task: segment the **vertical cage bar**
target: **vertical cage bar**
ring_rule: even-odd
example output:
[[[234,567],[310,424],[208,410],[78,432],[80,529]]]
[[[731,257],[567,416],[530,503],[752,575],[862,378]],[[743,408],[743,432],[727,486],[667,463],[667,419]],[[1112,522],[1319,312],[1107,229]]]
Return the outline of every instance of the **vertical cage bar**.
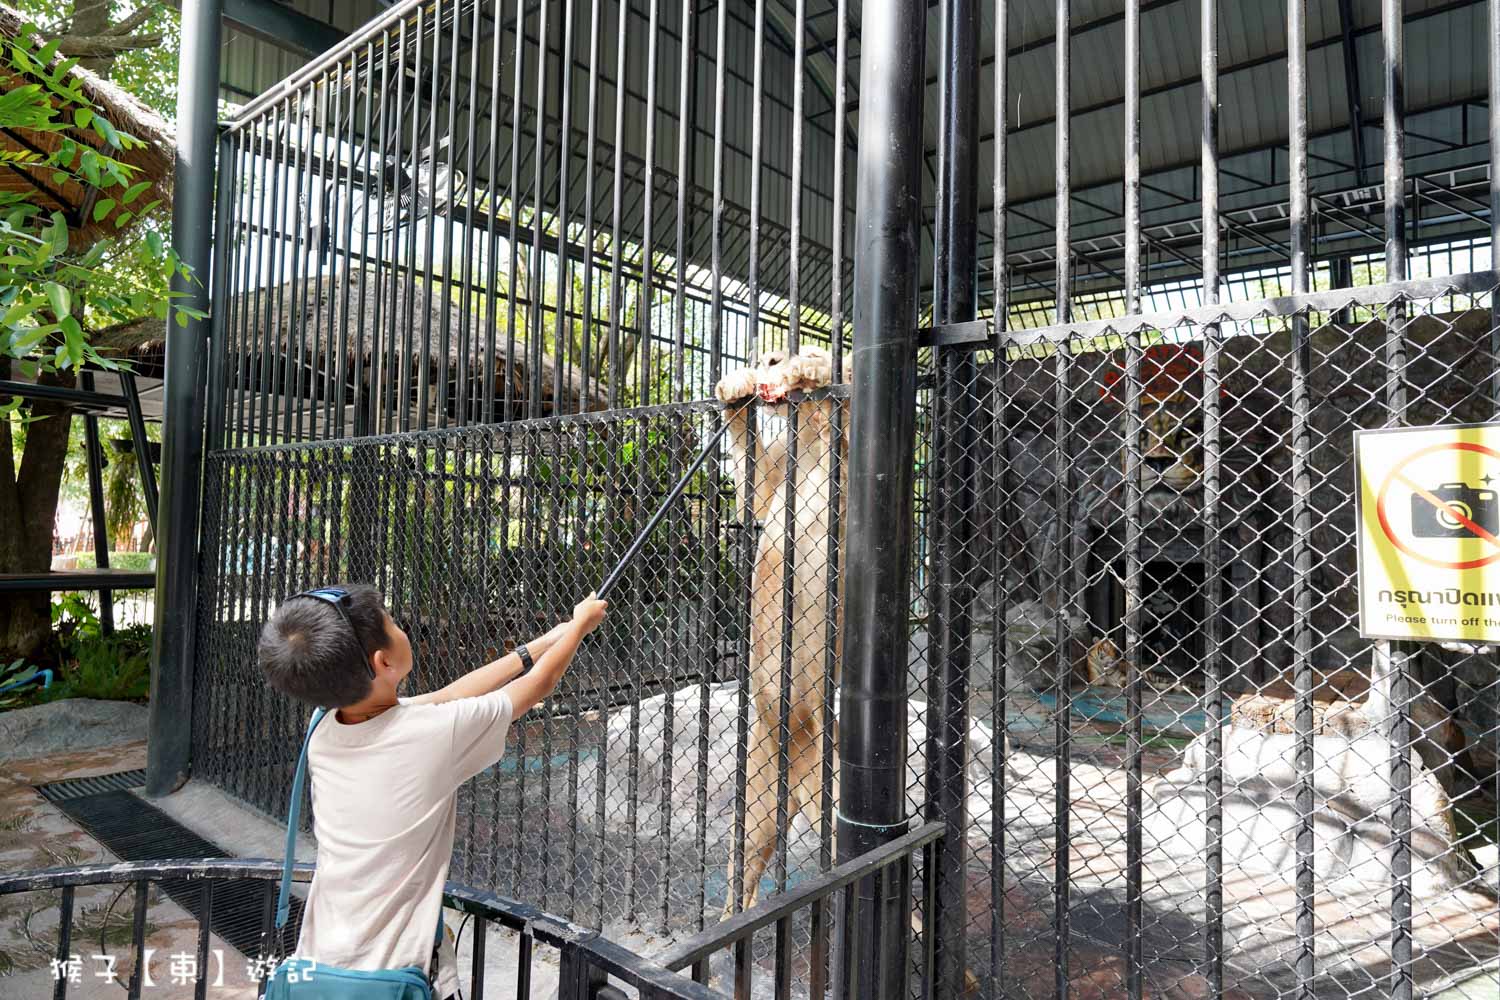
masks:
[[[996,598],[990,623],[996,669],[1003,671],[1008,649],[1006,634],[1008,597],[1003,527],[1009,500],[1008,438],[1006,432],[1008,401],[1003,387],[1009,370],[1005,334],[1008,328],[1007,264],[1008,158],[1007,106],[1009,97],[1008,48],[1009,0],[994,0],[994,59],[992,202],[992,324],[995,335],[990,416],[992,441],[990,485],[998,500],[983,511],[992,528],[990,575]],[[991,710],[991,772],[995,786],[992,795],[989,862],[991,907],[989,992],[997,997],[1006,977],[1005,927],[1007,915],[1005,874],[1007,779],[1005,752],[1008,684],[997,683]]]
[[[946,834],[930,856],[935,865],[924,870],[924,883],[932,886],[936,903],[923,930],[934,958],[927,971],[937,997],[959,997],[963,992],[966,964],[968,843],[967,782],[973,586],[974,434],[977,371],[974,353],[966,348],[937,349],[938,390],[933,393],[936,415],[935,509],[929,513],[935,529],[933,624],[928,667],[930,712],[926,753],[927,819],[945,822]],[[944,325],[972,321],[977,311],[979,10],[977,0],[947,0],[943,5],[939,193],[943,224],[935,246],[935,322]]]
[[[610,322],[608,336],[608,358],[609,380],[607,404],[611,409],[618,407],[621,399],[620,390],[629,380],[621,368],[619,343],[624,302],[623,298],[621,221],[623,216],[624,166],[623,148],[625,129],[626,68],[627,63],[629,27],[629,0],[617,0],[617,40],[615,80],[614,163],[610,244],[611,253],[609,295],[610,299]]]
[[[507,252],[507,324],[504,380],[502,393],[503,419],[509,422],[514,416],[516,374],[530,368],[529,352],[524,366],[517,363],[517,299],[516,288],[519,247],[518,230],[521,211],[520,176],[524,67],[526,10],[525,0],[516,0],[515,15],[515,45],[513,63],[510,172],[508,193],[509,201],[509,218]],[[528,409],[530,405],[530,381],[527,377]]]
[[[484,342],[482,381],[479,387],[480,402],[477,420],[486,423],[495,423],[495,381],[497,377],[497,305],[499,273],[498,265],[499,243],[497,228],[500,205],[497,200],[500,168],[499,151],[502,94],[501,85],[501,69],[503,61],[503,0],[493,0],[491,46],[489,117],[485,202],[486,208],[484,310],[483,320]],[[508,96],[513,109],[519,109],[521,93],[517,88]],[[503,378],[509,386],[511,358],[507,353]],[[514,240],[507,243],[507,256],[514,256]],[[513,200],[507,209],[513,220],[515,209]],[[518,37],[523,33],[518,19],[515,28]],[[512,299],[513,289],[507,287],[506,298]],[[476,28],[474,44],[478,48],[479,40]],[[490,456],[486,455],[487,475]]]
[[[284,197],[283,184],[290,186],[290,180],[283,177],[288,168],[285,159],[286,134],[292,126],[290,96],[279,103],[273,133],[275,152],[271,167],[275,176],[271,206],[271,264],[267,294],[267,352],[270,359],[271,377],[269,389],[270,419],[267,429],[266,444],[285,439],[286,435],[278,432],[278,426],[291,417],[284,410],[288,393],[288,380],[285,360],[290,351],[282,342],[283,299],[287,277],[284,256],[286,252],[286,215],[291,198]]]
[[[785,892],[787,887],[790,814],[789,807],[792,726],[793,654],[797,555],[795,542],[797,538],[797,467],[800,448],[800,406],[793,404],[787,408],[785,419],[785,462],[782,536],[780,540],[782,577],[781,581],[779,667],[779,692],[777,706],[777,755],[775,823],[776,847],[774,875],[777,893]],[[778,931],[777,940],[778,985],[783,963],[780,958],[787,943]]]
[[[1389,994],[1392,1000],[1411,1000],[1413,992],[1411,775],[1409,713],[1409,643],[1377,641],[1375,661],[1382,664],[1384,678],[1372,678],[1372,698],[1378,685],[1387,684],[1389,758],[1388,777],[1390,791],[1391,971]],[[1383,110],[1384,156],[1383,173],[1386,281],[1403,281],[1408,277],[1405,210],[1404,30],[1401,0],[1382,0]],[[1407,389],[1406,302],[1400,296],[1387,304],[1384,345],[1386,426],[1395,427],[1406,423]]]
[[[1489,225],[1492,269],[1500,265],[1500,0],[1489,0],[1487,27],[1488,100],[1489,196]],[[1490,391],[1492,407],[1500,413],[1500,290],[1492,294],[1489,348],[1492,369]],[[1497,777],[1497,798],[1500,798],[1500,777]]]
[[[764,101],[764,68],[765,0],[756,0],[753,39],[753,55],[750,168],[748,275],[748,316],[746,358],[750,364],[755,364],[760,346],[761,290],[761,234]]]
[[[1221,455],[1220,362],[1221,331],[1218,324],[1209,324],[1204,331],[1204,535],[1207,691],[1205,831],[1205,972],[1210,993],[1215,997],[1223,996],[1223,721],[1225,716],[1222,617],[1223,578],[1220,539],[1220,459]],[[1202,292],[1204,305],[1218,303],[1220,240],[1218,138],[1219,125],[1218,0],[1200,0],[1202,106],[1201,111],[1201,168]]]
[[[1142,996],[1143,932],[1142,919],[1142,660],[1144,653],[1141,642],[1142,594],[1142,508],[1141,475],[1142,387],[1141,382],[1142,336],[1138,331],[1125,337],[1126,392],[1125,449],[1125,575],[1124,650],[1127,694],[1126,913],[1126,992],[1134,1000]],[[1140,194],[1141,99],[1140,86],[1140,0],[1126,0],[1124,15],[1124,181],[1123,200],[1125,221],[1124,274],[1125,308],[1132,316],[1140,313],[1141,241]]]
[[[637,313],[639,329],[637,353],[638,364],[637,405],[648,405],[652,402],[651,383],[651,342],[654,328],[653,315],[655,301],[654,210],[656,191],[656,129],[657,109],[659,14],[660,0],[649,0],[649,15],[647,45],[647,83],[645,107],[645,153],[643,211],[643,230],[641,250],[641,303]]]
[[[713,391],[722,375],[724,326],[723,277],[724,181],[725,119],[726,84],[727,0],[718,0],[716,25],[713,130],[714,142],[712,158],[711,275],[709,391]]]
[[[1055,244],[1056,322],[1061,325],[1070,321],[1070,156],[1070,0],[1056,0],[1055,15],[1055,157],[1056,179],[1054,196],[1056,233]]]
[[[325,347],[323,324],[324,312],[320,307],[321,275],[327,249],[331,240],[329,205],[329,187],[332,181],[328,176],[329,150],[328,141],[333,129],[330,120],[331,87],[326,73],[315,91],[317,98],[313,113],[313,128],[307,142],[309,156],[316,159],[315,169],[310,171],[306,236],[307,246],[304,285],[304,308],[311,313],[312,334],[308,352],[307,377],[309,392],[306,440],[316,440],[328,437],[331,422],[327,408],[331,390],[332,369],[330,364],[332,315],[331,309],[336,299],[336,290],[330,286],[328,318],[330,337]],[[323,415],[321,431],[319,425],[320,410]]]
[[[575,0],[563,0],[563,33],[558,71],[560,102],[558,161],[557,243],[554,341],[553,414],[560,415],[566,412],[567,355],[571,344],[571,312],[572,292],[570,255],[570,160],[572,129],[572,109]]]
[[[371,164],[375,177],[375,203],[371,207],[366,190],[362,229],[367,234],[370,214],[375,212],[376,267],[373,275],[371,333],[373,364],[370,380],[371,433],[387,433],[390,429],[392,367],[394,360],[394,348],[384,314],[384,268],[389,267],[394,272],[395,242],[393,238],[388,252],[384,217],[386,201],[386,177],[391,160],[387,148],[393,134],[390,127],[392,115],[390,72],[393,57],[390,34],[382,37],[377,152]],[[404,59],[404,45],[398,45],[397,59]],[[367,99],[370,105],[376,104],[376,95],[370,94]],[[399,95],[401,84],[399,77],[395,87]],[[367,113],[367,122],[374,111],[373,106]],[[372,46],[367,51],[372,59],[374,51]],[[399,143],[399,128],[394,134]],[[369,246],[366,234],[364,245]]]
[[[229,219],[218,238],[227,241],[226,273],[223,284],[225,297],[214,307],[227,310],[225,321],[227,359],[233,363],[232,373],[227,371],[222,421],[223,433],[218,446],[223,448],[238,447],[243,419],[243,404],[246,385],[246,340],[248,329],[244,319],[244,309],[248,297],[243,290],[249,286],[244,270],[248,254],[248,240],[241,237],[251,229],[246,217],[253,206],[253,193],[246,182],[244,157],[245,131],[234,131],[221,146],[220,162],[221,182],[231,185]]]
[[[284,279],[285,294],[288,298],[286,318],[288,342],[286,346],[287,364],[290,368],[287,407],[283,415],[284,440],[297,441],[303,439],[304,393],[307,351],[305,312],[303,307],[308,286],[303,274],[303,245],[308,242],[303,232],[312,213],[303,210],[303,184],[307,171],[307,155],[310,138],[307,126],[315,113],[308,105],[316,86],[310,83],[306,90],[298,90],[290,100],[289,109],[295,108],[296,118],[295,128],[296,138],[290,165],[292,190],[287,209],[291,216],[287,234],[289,267]],[[289,117],[287,138],[291,138],[292,124]],[[295,355],[291,347],[295,336]]]
[[[463,137],[465,148],[464,184],[466,205],[463,214],[463,249],[461,267],[461,292],[455,387],[455,415],[457,424],[462,427],[472,420],[472,352],[474,336],[478,326],[475,304],[475,289],[473,285],[475,218],[480,206],[475,183],[480,67],[479,61],[481,9],[481,0],[471,0],[472,6],[469,46],[469,84],[466,123]],[[501,96],[498,90],[490,90],[491,128],[494,122],[494,106]],[[456,192],[451,164],[455,139],[450,132],[450,192]],[[494,22],[496,33],[492,49],[498,55],[500,21],[497,17]],[[460,11],[455,11],[455,55],[459,39],[458,18]],[[493,218],[494,206],[488,202],[485,206],[486,214]],[[456,194],[450,193],[450,225]],[[488,378],[491,369],[482,373]]]
[[[688,224],[689,195],[693,182],[696,69],[697,65],[695,3],[690,0],[682,0],[681,12],[678,79],[679,95],[677,130],[675,254],[672,363],[672,401],[680,402],[688,398],[685,380],[687,272],[690,232]]]
[[[730,906],[725,909],[738,914],[742,908],[746,889],[744,848],[747,828],[747,807],[746,794],[751,703],[749,663],[751,652],[749,623],[755,612],[753,566],[758,547],[758,533],[755,501],[759,487],[755,477],[760,411],[752,404],[728,419],[744,421],[744,474],[740,526],[741,551],[739,557],[742,586],[741,623],[736,651],[736,689],[738,700],[736,726],[736,783],[734,809],[734,831],[731,845]]]
[[[801,303],[803,164],[806,57],[806,0],[795,0],[793,75],[789,225],[788,297],[789,307],[787,350],[789,355],[800,350]]]
[[[540,0],[536,78],[536,109],[535,144],[533,152],[532,233],[530,252],[531,271],[528,285],[529,317],[527,328],[528,387],[527,404],[528,417],[541,416],[542,374],[544,347],[545,254],[544,249],[544,170],[547,118],[547,46],[549,37],[548,18],[552,0]]]
[[[351,346],[349,338],[350,316],[350,269],[357,266],[358,298],[362,331],[367,252],[367,245],[362,241],[356,250],[353,241],[353,217],[357,174],[368,171],[368,127],[364,134],[365,149],[361,151],[355,134],[362,80],[358,55],[350,55],[349,63],[347,136],[338,155],[341,162],[347,155],[349,166],[343,185],[344,195],[341,201],[344,259],[343,279],[340,286],[341,306],[339,310],[338,357],[336,382],[338,395],[335,405],[335,437],[342,438],[346,430],[345,403],[345,384],[352,381],[351,396],[355,435],[370,433],[361,415],[365,404],[364,381],[366,374],[364,355],[363,334],[357,331],[360,341]],[[370,94],[366,93],[364,102],[368,108]],[[370,72],[367,61],[364,72]]]
[[[254,443],[269,441],[267,430],[270,419],[271,394],[268,390],[271,376],[270,312],[270,288],[266,286],[269,248],[273,248],[271,207],[276,197],[267,189],[277,183],[277,176],[272,161],[270,142],[278,109],[272,108],[258,124],[255,131],[259,139],[259,155],[255,157],[257,181],[255,188],[259,193],[258,226],[260,238],[255,241],[255,257],[251,272],[252,302],[251,317],[247,324],[249,338],[259,341],[253,391],[250,397],[247,421],[257,432],[249,436]],[[262,313],[261,302],[263,286],[267,300],[266,311]]]
[[[406,221],[405,275],[400,265],[393,269],[393,283],[397,291],[404,287],[404,315],[400,330],[401,341],[397,385],[400,392],[398,430],[404,432],[412,429],[411,411],[412,401],[413,328],[416,320],[416,235],[418,214],[416,210],[421,195],[419,157],[421,142],[420,128],[421,84],[424,72],[423,62],[426,7],[418,7],[413,27],[414,43],[411,73],[413,77],[409,165],[407,173],[411,190],[408,195],[410,214]],[[394,199],[397,233],[401,224],[401,203],[400,192],[402,176],[400,171],[396,174],[398,192]],[[406,73],[404,65],[400,76],[403,84]],[[401,23],[404,33],[407,24],[404,19]],[[392,294],[393,307],[398,297]],[[396,152],[401,153],[399,138]],[[422,360],[425,367],[425,343]],[[398,107],[404,109],[404,104],[398,102]]]
[[[844,275],[845,157],[847,110],[847,63],[848,23],[847,0],[835,0],[836,29],[835,48],[836,58],[834,96],[832,214],[831,254],[832,258],[831,293],[831,355],[834,383],[844,381],[843,349],[844,345],[844,310],[843,293]]]
[[[582,343],[580,390],[578,412],[583,413],[590,408],[593,392],[590,388],[590,380],[598,361],[593,350],[595,335],[595,292],[594,277],[597,253],[597,238],[595,218],[595,177],[597,165],[599,78],[600,74],[600,29],[602,0],[589,0],[590,19],[589,36],[589,68],[587,102],[584,213],[584,234]],[[595,373],[593,382],[597,387],[598,377]]]
[[[1057,651],[1055,736],[1057,745],[1055,764],[1055,829],[1054,902],[1055,996],[1060,1000],[1067,998],[1069,986],[1070,893],[1071,713],[1071,664],[1066,654],[1067,609],[1072,597],[1068,546],[1059,543],[1058,553],[1055,637]],[[1056,125],[1055,165],[1057,176],[1055,191],[1056,234],[1055,251],[1055,321],[1060,325],[1070,321],[1070,174],[1069,165],[1070,101],[1070,0],[1057,0],[1055,29]],[[1068,340],[1059,341],[1054,359],[1054,482],[1056,493],[1057,539],[1071,537],[1067,521],[1068,501]]]
[[[1294,800],[1299,822],[1296,837],[1296,948],[1294,962],[1298,1000],[1314,1000],[1315,942],[1314,792],[1312,627],[1312,573],[1313,569],[1311,491],[1311,405],[1308,385],[1311,357],[1307,312],[1303,310],[1292,317],[1292,389],[1293,639],[1295,766],[1298,777]],[[1307,146],[1306,0],[1288,0],[1289,188],[1291,283],[1293,294],[1304,293],[1308,288],[1309,252]]]
[[[446,65],[451,57],[443,52],[444,0],[432,0],[431,85],[427,115],[427,146],[424,171],[415,146],[412,155],[419,167],[413,173],[414,185],[421,185],[424,173],[426,182],[425,212],[420,210],[420,190],[414,190],[413,227],[420,218],[424,223],[425,234],[422,269],[421,339],[419,351],[417,428],[423,431],[429,427],[429,412],[441,409],[441,403],[434,405],[432,381],[445,379],[447,370],[448,293],[446,252],[442,278],[442,297],[434,296],[436,240],[439,217],[437,190],[439,113],[442,101],[440,87],[446,70],[451,81],[454,72]],[[440,326],[442,340],[437,361],[437,372],[433,373],[433,310],[435,297],[442,311]],[[445,250],[451,233],[451,214],[443,218]],[[419,91],[413,94],[420,101]],[[456,10],[458,0],[452,0]],[[442,400],[442,388],[437,395]]]

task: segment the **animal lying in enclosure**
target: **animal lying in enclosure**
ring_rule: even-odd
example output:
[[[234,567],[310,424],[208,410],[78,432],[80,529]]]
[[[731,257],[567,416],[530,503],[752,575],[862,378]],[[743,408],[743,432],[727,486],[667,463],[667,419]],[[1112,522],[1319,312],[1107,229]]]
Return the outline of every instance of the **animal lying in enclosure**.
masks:
[[[848,400],[829,399],[787,404],[789,394],[828,386],[833,380],[833,360],[826,350],[810,346],[794,356],[780,351],[765,353],[756,367],[734,371],[719,382],[716,395],[728,404],[757,394],[769,406],[736,408],[730,415],[730,458],[741,504],[748,497],[760,528],[750,579],[749,685],[754,707],[746,770],[746,820],[744,841],[743,904],[749,908],[778,842],[778,800],[785,766],[786,826],[799,814],[819,815],[826,734],[834,724],[824,693],[835,682],[842,646],[837,617],[842,595],[842,575],[833,584],[838,592],[830,595],[830,566],[843,539],[844,505],[841,491],[836,509],[831,501],[835,451],[841,458],[848,450]],[[731,853],[728,884],[734,887],[738,858]],[[732,888],[725,914],[733,911]]]

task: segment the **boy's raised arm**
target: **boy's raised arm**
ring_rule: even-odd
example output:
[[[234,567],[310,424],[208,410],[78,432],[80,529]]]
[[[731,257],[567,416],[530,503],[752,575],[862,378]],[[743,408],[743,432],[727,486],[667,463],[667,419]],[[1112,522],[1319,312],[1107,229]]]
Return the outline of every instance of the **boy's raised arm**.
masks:
[[[506,685],[504,689],[513,706],[513,718],[517,718],[550,695],[572,661],[580,642],[602,622],[607,606],[606,602],[594,599],[592,595],[575,607],[573,619],[564,625],[561,637],[537,662],[533,670]]]
[[[434,704],[487,694],[507,685],[521,673],[522,665],[518,654],[513,651],[464,675],[441,689],[409,698],[408,704]],[[572,625],[570,621],[561,623],[545,634],[525,644],[534,661],[538,661],[561,640]]]

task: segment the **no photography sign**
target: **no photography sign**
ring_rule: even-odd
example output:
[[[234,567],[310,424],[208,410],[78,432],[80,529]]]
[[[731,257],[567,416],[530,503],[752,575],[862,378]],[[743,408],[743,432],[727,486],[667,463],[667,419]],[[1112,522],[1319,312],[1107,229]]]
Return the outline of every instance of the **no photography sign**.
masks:
[[[1500,423],[1356,431],[1360,633],[1368,638],[1450,640],[1480,643],[1500,642]]]

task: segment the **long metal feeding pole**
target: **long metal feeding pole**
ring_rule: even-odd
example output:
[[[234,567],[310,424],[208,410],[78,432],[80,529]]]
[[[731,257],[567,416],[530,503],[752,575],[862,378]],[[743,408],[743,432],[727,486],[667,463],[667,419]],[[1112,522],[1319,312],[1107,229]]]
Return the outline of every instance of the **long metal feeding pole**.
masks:
[[[597,599],[605,600],[671,507],[685,490],[687,485],[701,468],[715,447],[727,431],[733,414],[727,410],[718,430],[706,440],[695,460],[666,496],[644,528],[639,532],[596,592]],[[741,409],[751,404],[748,400],[740,405]]]

